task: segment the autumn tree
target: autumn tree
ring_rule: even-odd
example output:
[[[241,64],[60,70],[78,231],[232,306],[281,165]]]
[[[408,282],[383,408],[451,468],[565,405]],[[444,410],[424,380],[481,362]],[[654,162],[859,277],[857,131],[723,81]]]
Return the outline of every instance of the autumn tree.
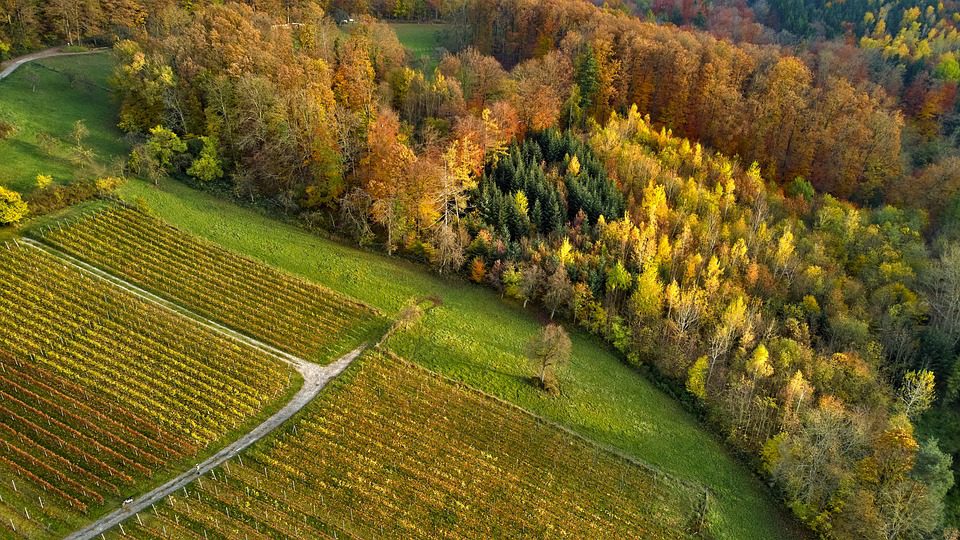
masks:
[[[115,44],[113,51],[117,59],[117,65],[110,79],[111,86],[116,90],[121,99],[119,127],[128,132],[145,132],[164,120],[167,97],[174,87],[175,79],[173,70],[156,56],[148,56],[136,41],[124,40]]]
[[[46,175],[41,173],[35,176],[35,185],[38,190],[42,190],[48,187],[53,184],[53,177],[50,175]]]
[[[9,225],[17,223],[27,215],[28,211],[28,206],[22,199],[21,195],[17,192],[0,185],[0,224],[5,225]]]
[[[528,344],[527,349],[527,355],[535,371],[534,378],[539,387],[551,394],[559,394],[560,390],[558,372],[563,366],[569,362],[572,348],[570,339],[563,327],[555,324],[549,324],[534,336]]]
[[[186,151],[186,144],[181,140],[177,134],[170,130],[158,125],[151,129],[145,147],[148,156],[157,163],[160,170],[166,172],[171,168],[173,158],[178,154]]]
[[[686,390],[701,400],[706,399],[707,393],[706,381],[708,366],[708,358],[705,356],[701,356],[692,364],[688,371],[686,383]]]
[[[934,391],[935,387],[934,378],[934,374],[928,370],[912,371],[905,374],[903,382],[899,394],[900,402],[906,415],[911,418],[914,419],[927,410],[933,402],[935,395]]]
[[[568,58],[557,51],[552,51],[540,58],[531,59],[514,68],[511,74],[516,86],[516,91],[512,98],[512,102],[519,115],[521,123],[527,131],[540,131],[557,126],[560,120],[562,107],[568,96],[571,81],[569,75],[572,70]]]
[[[723,313],[721,320],[714,333],[709,346],[709,365],[707,377],[708,384],[718,362],[725,357],[734,343],[748,327],[749,323],[748,310],[743,298],[739,296],[732,300]]]
[[[473,47],[469,47],[456,55],[447,55],[442,59],[438,69],[445,75],[449,77],[454,77],[459,81],[463,96],[470,108],[474,110],[482,110],[487,108],[488,104],[504,95],[506,88],[507,73],[496,59],[482,54]]]
[[[365,117],[372,117],[372,112],[375,84],[375,70],[370,60],[364,41],[358,38],[349,38],[340,48],[333,79],[333,88],[339,102],[344,104],[348,109]]]
[[[200,153],[187,170],[187,174],[205,182],[209,182],[221,178],[224,174],[218,154],[218,144],[215,138],[206,136],[201,137],[202,147]]]
[[[470,280],[481,285],[486,278],[487,272],[486,266],[482,258],[476,256],[471,262],[469,276]]]
[[[410,224],[410,217],[415,208],[416,201],[411,201],[406,186],[406,177],[416,159],[414,153],[405,143],[400,130],[399,120],[394,112],[385,109],[381,111],[370,127],[368,134],[368,150],[361,162],[360,170],[364,189],[370,196],[373,202],[371,209],[373,220],[384,227],[387,233],[385,247],[391,255],[400,233]]]
[[[436,190],[436,204],[441,210],[443,222],[448,226],[454,221],[458,221],[462,210],[466,207],[466,197],[468,192],[476,186],[476,176],[483,163],[483,152],[480,146],[470,137],[464,137],[453,140],[442,155],[442,163],[443,167]]]
[[[772,176],[779,174],[794,176],[805,173],[806,164],[799,159],[790,160],[796,155],[795,148],[808,144],[802,131],[803,111],[807,109],[810,97],[812,75],[808,67],[798,58],[787,57],[779,59],[757,78],[753,103],[753,117],[757,120],[753,126],[754,139],[751,150],[764,157],[761,163]]]
[[[867,443],[861,419],[850,413],[842,403],[832,398],[822,398],[819,406],[810,412],[799,430],[771,441],[772,447],[766,453],[766,466],[784,487],[792,508],[803,519],[813,523],[819,515],[825,522],[829,521],[831,512],[835,512],[837,503],[844,501],[840,488],[851,482],[855,471],[851,465],[863,451]]]
[[[549,309],[551,313],[550,318],[553,319],[556,311],[569,305],[572,300],[572,284],[568,276],[565,266],[561,263],[547,281],[543,298],[544,305]]]

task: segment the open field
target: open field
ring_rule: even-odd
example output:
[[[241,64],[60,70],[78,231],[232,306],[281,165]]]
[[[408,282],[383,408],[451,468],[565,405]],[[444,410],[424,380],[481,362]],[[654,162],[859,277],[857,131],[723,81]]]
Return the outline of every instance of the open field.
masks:
[[[81,119],[90,133],[81,144],[94,152],[97,164],[108,165],[128,150],[116,125],[117,107],[111,100],[107,80],[115,62],[109,53],[97,54],[43,59],[26,64],[0,83],[0,118],[14,124],[17,131],[8,139],[0,142],[0,184],[24,193],[33,190],[37,174],[52,175],[56,182],[65,183],[79,176],[92,174],[90,168],[79,168],[74,162],[76,142],[72,135],[75,122]],[[37,137],[42,135],[50,136],[46,145]]]
[[[225,247],[315,281],[388,312],[396,311],[410,298],[433,294],[441,296],[443,305],[428,312],[416,332],[395,336],[388,345],[395,351],[428,368],[506,400],[570,428],[592,440],[608,445],[689,481],[701,483],[711,490],[711,531],[721,538],[788,538],[800,535],[775,498],[680,406],[597,341],[580,333],[572,333],[574,347],[572,365],[561,375],[562,397],[548,398],[527,382],[529,374],[522,348],[539,326],[535,316],[502,301],[491,290],[429,274],[420,266],[326,240],[234,204],[174,182],[164,182],[159,189],[140,181],[131,181],[121,190],[124,198],[145,200],[163,219]]]
[[[293,538],[340,537],[379,538],[431,538],[602,537],[686,538],[697,520],[701,492],[620,458],[542,422],[527,413],[469,389],[462,388],[419,367],[381,353],[369,353],[327,388],[281,435],[263,442],[239,459],[215,471],[183,493],[170,497],[142,528],[136,520],[126,520],[126,535],[149,538],[176,530],[174,537],[234,538]]]
[[[377,335],[387,326],[384,319],[375,316],[372,310],[341,295],[310,282],[279,271],[184,233],[142,212],[121,205],[86,214],[66,226],[57,226],[39,234],[42,239],[77,257],[129,280],[210,319],[218,320],[235,329],[262,340],[278,348],[317,362],[327,361],[347,352],[370,336]]]
[[[8,243],[0,248],[0,322],[6,330],[0,337],[0,475],[0,536],[58,537],[127,497],[212,451],[267,415],[294,390],[300,378],[289,366],[259,350],[225,338],[188,319],[155,306],[64,263],[37,248]]]
[[[424,23],[391,23],[390,27],[394,30],[398,38],[413,57],[413,64],[424,71],[429,77],[441,59],[437,48],[443,46],[444,32],[451,29],[452,25],[446,24]]]

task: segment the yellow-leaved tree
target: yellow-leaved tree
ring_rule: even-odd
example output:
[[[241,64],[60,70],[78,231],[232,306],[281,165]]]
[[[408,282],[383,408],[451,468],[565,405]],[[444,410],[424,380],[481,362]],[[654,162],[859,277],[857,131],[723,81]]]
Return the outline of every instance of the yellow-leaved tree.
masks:
[[[0,225],[9,225],[17,223],[27,215],[28,211],[27,203],[23,201],[21,195],[17,192],[4,187],[0,185]]]

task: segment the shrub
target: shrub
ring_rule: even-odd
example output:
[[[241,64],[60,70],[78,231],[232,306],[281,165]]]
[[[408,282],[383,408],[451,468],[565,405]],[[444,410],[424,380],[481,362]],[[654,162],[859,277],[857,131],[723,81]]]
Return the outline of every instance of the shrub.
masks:
[[[75,181],[67,185],[50,185],[44,189],[36,191],[29,197],[30,211],[31,215],[44,215],[91,199],[107,196],[124,182],[121,178],[114,177],[105,177],[92,180],[85,180]]]
[[[0,224],[5,225],[13,224],[18,222],[26,216],[28,212],[28,207],[18,192],[0,186]]]
[[[41,190],[46,188],[53,183],[53,178],[51,175],[37,174],[36,179],[36,187]]]

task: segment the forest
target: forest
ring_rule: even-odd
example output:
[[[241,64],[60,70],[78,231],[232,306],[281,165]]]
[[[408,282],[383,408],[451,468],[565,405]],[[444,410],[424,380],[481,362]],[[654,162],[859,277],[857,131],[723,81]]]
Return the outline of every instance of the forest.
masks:
[[[133,174],[157,180],[171,176],[393,254],[495,289],[514,302],[541,307],[545,316],[577,324],[609,342],[633,365],[651,370],[768,480],[799,519],[824,538],[923,538],[955,534],[960,518],[954,476],[959,461],[956,430],[923,429],[927,417],[953,414],[960,405],[960,158],[955,148],[958,8],[952,4],[773,2],[654,5],[568,0],[448,0],[180,2],[172,0],[1,0],[0,53],[14,54],[56,41],[112,46],[118,65],[110,83],[119,99],[119,126],[135,146],[119,175]],[[410,67],[408,54],[384,19],[446,20],[459,28],[462,42],[427,73]]]

